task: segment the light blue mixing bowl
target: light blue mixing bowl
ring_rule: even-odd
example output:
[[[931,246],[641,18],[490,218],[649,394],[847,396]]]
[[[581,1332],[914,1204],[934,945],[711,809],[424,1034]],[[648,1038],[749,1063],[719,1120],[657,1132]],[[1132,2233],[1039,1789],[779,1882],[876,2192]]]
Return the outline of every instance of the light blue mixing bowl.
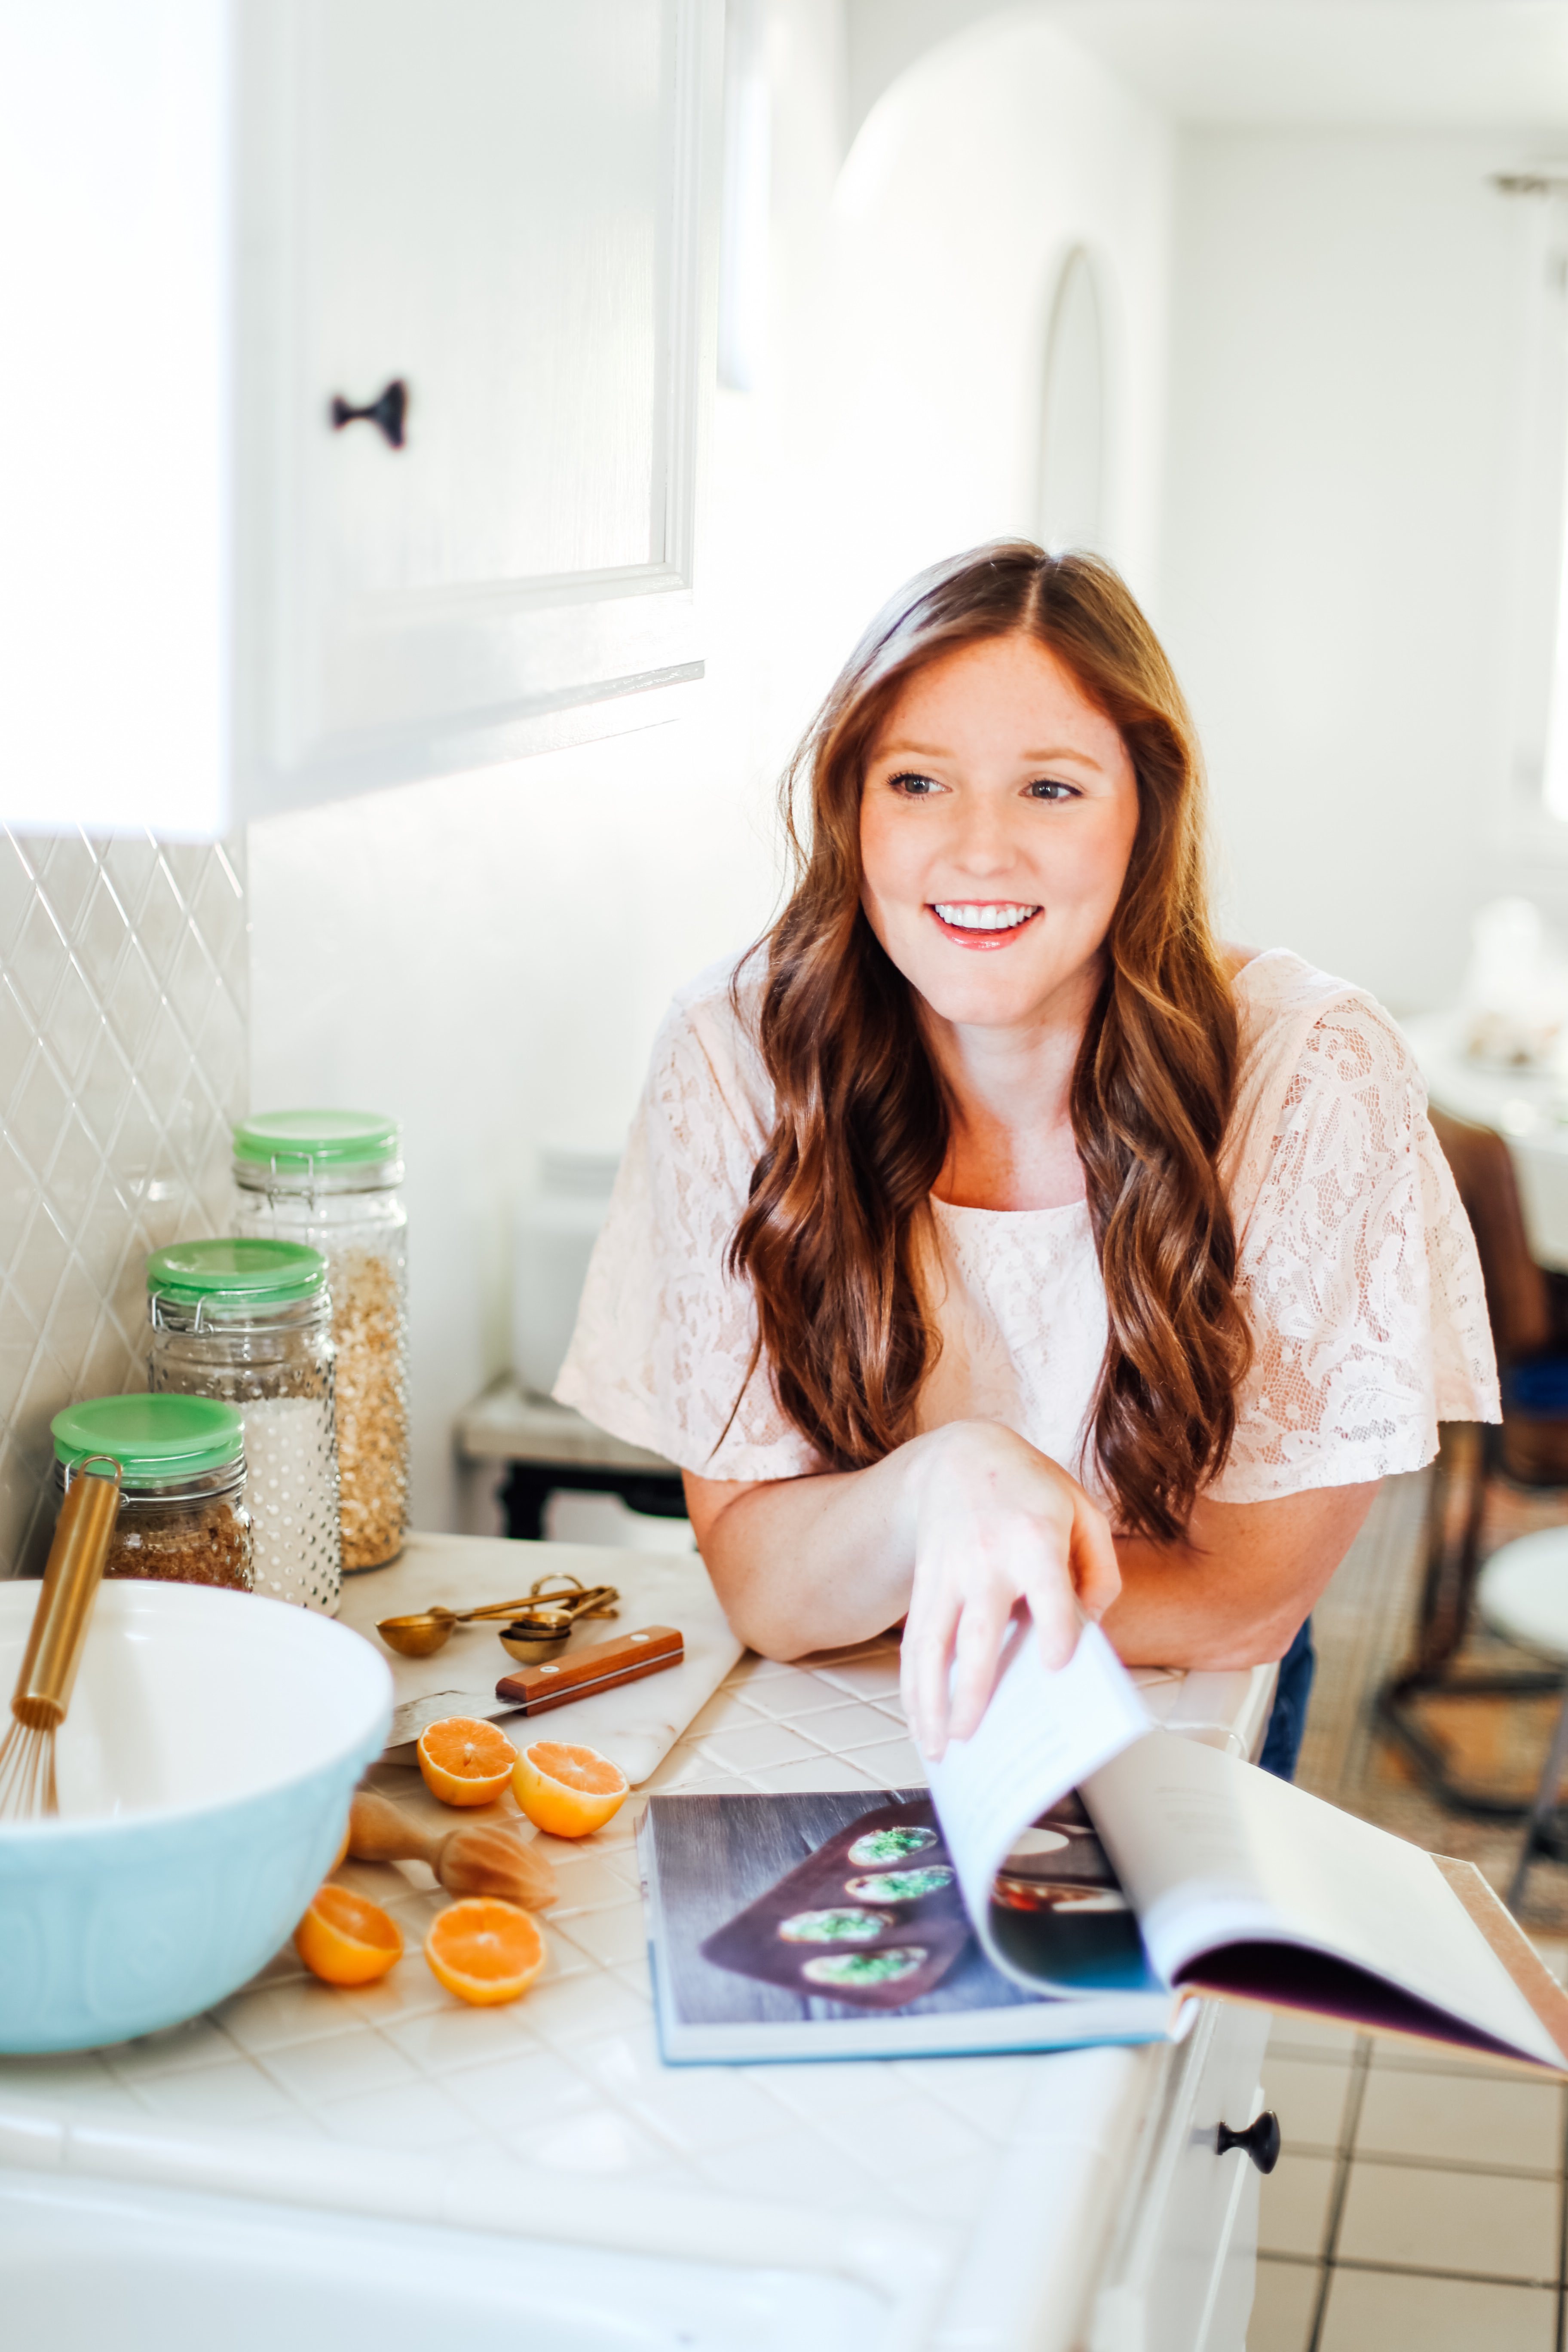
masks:
[[[55,1821],[0,1825],[0,2053],[50,2053],[102,2045],[184,2021],[236,1990],[269,1958],[293,1929],[338,1853],[356,1781],[382,1750],[390,1719],[393,1686],[386,1664],[363,1639],[317,1613],[247,1595],[189,1585],[124,1580],[101,1587],[68,1720],[57,1738],[62,1815]],[[0,1582],[0,1709],[5,1709],[38,1591],[37,1583]]]

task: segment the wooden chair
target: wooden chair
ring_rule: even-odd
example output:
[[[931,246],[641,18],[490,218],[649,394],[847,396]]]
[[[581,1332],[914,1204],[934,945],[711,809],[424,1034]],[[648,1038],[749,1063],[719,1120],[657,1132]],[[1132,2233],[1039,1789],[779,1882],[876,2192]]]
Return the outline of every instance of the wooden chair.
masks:
[[[1453,1541],[1455,1448],[1446,1444],[1435,1469],[1425,1579],[1412,1658],[1380,1688],[1373,1704],[1377,1726],[1409,1759],[1422,1780],[1448,1807],[1482,1817],[1521,1818],[1531,1805],[1458,1777],[1447,1748],[1420,1719],[1420,1700],[1437,1692],[1449,1698],[1562,1692],[1563,1675],[1542,1670],[1455,1671],[1474,1617],[1479,1541],[1489,1491],[1499,1475],[1531,1488],[1568,1486],[1568,1286],[1546,1274],[1531,1256],[1512,1160],[1501,1136],[1433,1109],[1430,1118],[1475,1234],[1501,1381],[1503,1422],[1477,1429],[1468,1491],[1460,1496],[1458,1541]]]

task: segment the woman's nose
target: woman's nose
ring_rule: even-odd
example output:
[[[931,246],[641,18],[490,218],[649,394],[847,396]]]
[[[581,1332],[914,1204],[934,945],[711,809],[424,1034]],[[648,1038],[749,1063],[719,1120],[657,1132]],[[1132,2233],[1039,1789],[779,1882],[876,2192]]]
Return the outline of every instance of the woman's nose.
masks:
[[[952,852],[961,871],[976,877],[1005,873],[1016,863],[1016,852],[1005,813],[976,803],[964,812]]]

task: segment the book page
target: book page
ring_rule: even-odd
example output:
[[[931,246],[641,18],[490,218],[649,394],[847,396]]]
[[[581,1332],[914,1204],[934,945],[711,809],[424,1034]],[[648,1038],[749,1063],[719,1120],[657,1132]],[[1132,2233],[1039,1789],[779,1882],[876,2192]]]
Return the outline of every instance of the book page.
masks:
[[[1222,1946],[1284,1942],[1364,1969],[1475,2031],[1558,2067],[1563,2059],[1501,1960],[1475,1927],[1431,1855],[1232,1757],[1158,1730],[1101,1766],[1082,1786],[1084,1801],[1136,1910],[1151,1958],[1167,1982]]]
[[[1071,1662],[1053,1675],[1043,1666],[1033,1624],[1026,1618],[1011,1631],[995,1691],[973,1738],[950,1744],[941,1761],[927,1764],[931,1794],[971,1922],[994,1965],[1018,1982],[1034,1982],[998,1950],[990,1925],[992,1890],[998,1870],[1020,1835],[1043,1811],[1149,1730],[1150,1719],[1137,1691],[1098,1625],[1085,1624]]]

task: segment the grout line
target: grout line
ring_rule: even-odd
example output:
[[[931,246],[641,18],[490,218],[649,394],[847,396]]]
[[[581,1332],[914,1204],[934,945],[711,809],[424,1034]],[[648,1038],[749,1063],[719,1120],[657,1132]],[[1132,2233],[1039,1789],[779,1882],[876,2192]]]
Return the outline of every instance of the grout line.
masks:
[[[1405,2278],[1432,2278],[1449,2283],[1470,2283],[1483,2285],[1553,2291],[1554,2285],[1552,2279],[1510,2273],[1480,2273],[1456,2269],[1439,2269],[1367,2258],[1345,2258],[1336,2261],[1332,2268],[1360,2274],[1392,2275]]]
[[[1527,2181],[1558,2181],[1562,2177],[1560,2168],[1485,2164],[1384,2150],[1357,2149],[1353,2161],[1373,2167],[1401,2168],[1473,2178],[1496,2178]],[[1331,2149],[1296,2143],[1296,2153],[1333,2154]]]
[[[1342,2119],[1339,2156],[1321,2247],[1318,2292],[1305,2352],[1320,2352],[1353,2158],[1353,2152],[1370,2067],[1373,2045],[1371,2036],[1358,2036],[1352,2056],[1352,2077]]]

